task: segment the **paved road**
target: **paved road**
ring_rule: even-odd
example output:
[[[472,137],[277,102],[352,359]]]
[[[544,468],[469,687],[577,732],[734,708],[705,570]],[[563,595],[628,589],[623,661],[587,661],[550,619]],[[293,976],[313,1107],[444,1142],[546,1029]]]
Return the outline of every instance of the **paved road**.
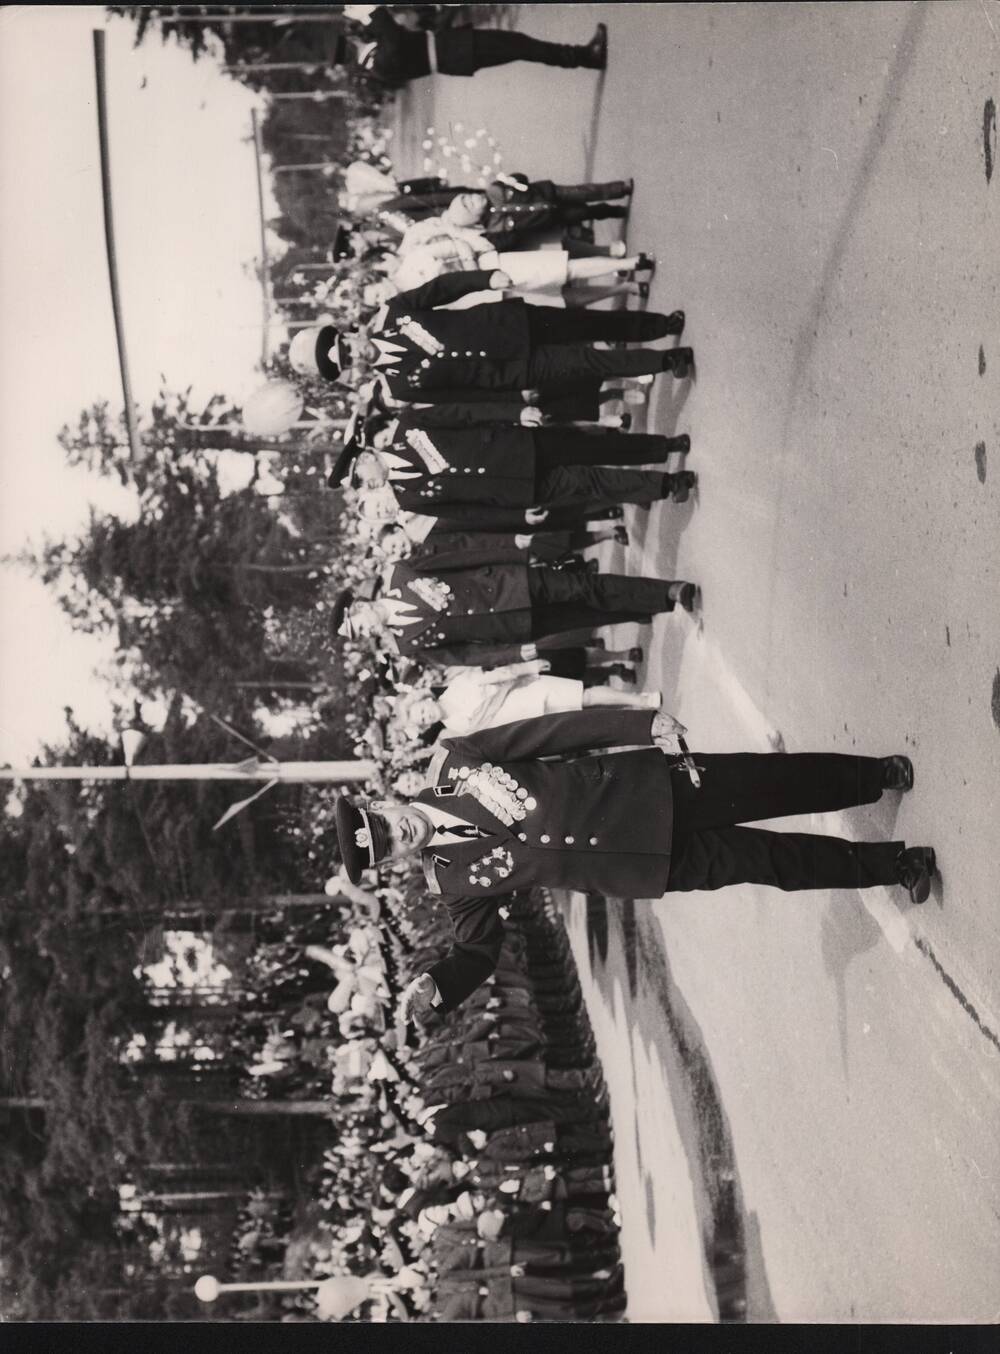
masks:
[[[1000,199],[994,103],[1000,99],[1000,4],[521,6],[513,18],[525,31],[582,41],[598,17],[611,26],[611,65],[606,77],[522,67],[427,83],[406,96],[400,151],[418,167],[424,126],[487,125],[510,168],[558,178],[636,176],[629,240],[659,257],[651,307],[686,307],[698,378],[675,391],[660,379],[649,427],[692,432],[700,502],[636,517],[628,568],[698,579],[704,590],[703,625],[667,618],[653,629],[647,675],[706,751],[745,747],[910,752],[918,772],[915,791],[822,825],[872,839],[890,834],[937,846],[943,884],[921,911],[907,909],[889,891],[783,896],[749,889],[601,910],[577,900],[566,908],[612,1079],[634,1319],[739,1315],[790,1320],[996,1319],[1000,1255],[1000,873],[996,850],[1000,775],[1000,408]],[[716,1242],[735,1257],[726,1269],[710,1251]]]

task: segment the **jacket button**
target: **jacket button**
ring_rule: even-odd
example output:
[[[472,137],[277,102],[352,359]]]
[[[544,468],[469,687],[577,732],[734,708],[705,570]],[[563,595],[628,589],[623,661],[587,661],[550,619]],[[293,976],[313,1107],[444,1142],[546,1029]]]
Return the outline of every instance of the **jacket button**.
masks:
[[[479,467],[478,469],[478,473],[482,475],[486,473],[485,468],[486,467]]]
[[[524,833],[518,833],[518,839],[522,842],[527,842],[527,835]]]
[[[570,845],[574,844],[575,840],[575,836],[569,835],[564,838],[565,844]]]
[[[472,473],[471,467],[465,467],[464,469],[464,473]]]
[[[598,838],[594,836],[589,838],[589,845],[594,846],[598,844]]]
[[[540,841],[544,844],[548,844],[551,839],[549,834],[541,834]]]

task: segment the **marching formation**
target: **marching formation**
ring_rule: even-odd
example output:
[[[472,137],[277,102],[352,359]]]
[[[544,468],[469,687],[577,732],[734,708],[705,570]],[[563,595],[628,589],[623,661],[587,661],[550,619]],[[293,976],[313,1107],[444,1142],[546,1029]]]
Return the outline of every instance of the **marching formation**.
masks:
[[[481,192],[430,180],[370,182],[362,252],[381,252],[383,278],[364,293],[373,308],[362,323],[303,328],[290,344],[289,361],[300,374],[355,386],[359,400],[331,478],[375,535],[370,588],[344,591],[335,607],[334,628],[348,642],[367,641],[389,657],[398,681],[409,684],[415,667],[430,672],[441,741],[428,766],[427,785],[410,803],[339,804],[338,845],[351,879],[403,855],[419,857],[427,887],[448,908],[456,935],[450,953],[410,984],[402,1004],[403,1015],[461,1004],[493,971],[503,934],[497,905],[511,890],[541,886],[637,897],[750,883],[787,891],[898,885],[915,904],[926,900],[935,863],[932,849],[748,827],[769,818],[834,811],[911,789],[914,769],[906,756],[860,757],[821,753],[708,755],[688,752],[682,725],[660,708],[660,693],[635,693],[586,682],[595,628],[700,606],[695,582],[602,572],[580,550],[609,537],[628,545],[622,506],[686,502],[697,485],[693,471],[663,467],[692,453],[691,437],[630,433],[630,415],[601,415],[610,397],[640,408],[658,374],[686,380],[695,368],[692,348],[657,344],[684,334],[686,315],[626,308],[646,298],[656,260],[618,244],[595,246],[587,222],[626,215],[631,182],[564,186],[503,175]],[[607,55],[603,29],[586,49],[557,48],[507,33],[499,45],[469,29],[467,73],[500,60],[542,60],[568,66],[567,50]],[[390,15],[374,10],[365,60],[392,63],[400,80],[426,73],[400,56]],[[588,283],[610,278],[621,309],[592,309]]]

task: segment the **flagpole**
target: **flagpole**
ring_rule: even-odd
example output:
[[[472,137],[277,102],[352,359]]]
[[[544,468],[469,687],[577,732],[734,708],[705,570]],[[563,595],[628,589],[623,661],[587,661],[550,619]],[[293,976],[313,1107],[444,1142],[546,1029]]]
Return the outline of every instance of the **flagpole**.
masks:
[[[341,784],[368,780],[374,777],[377,768],[372,760],[314,761],[272,762],[252,758],[238,764],[143,764],[104,766],[35,766],[0,769],[0,781],[33,780],[112,781],[138,780],[155,781],[236,781]]]
[[[100,162],[106,250],[109,275],[112,308],[124,402],[125,419],[132,462],[138,462],[143,456],[130,380],[119,286],[112,203],[106,89],[105,34],[100,30],[92,30],[94,52]]]

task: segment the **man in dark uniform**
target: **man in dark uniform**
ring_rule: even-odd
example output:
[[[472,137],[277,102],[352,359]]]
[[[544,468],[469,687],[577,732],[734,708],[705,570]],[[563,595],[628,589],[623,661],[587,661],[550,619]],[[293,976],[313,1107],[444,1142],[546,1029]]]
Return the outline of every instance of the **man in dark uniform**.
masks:
[[[502,425],[444,426],[417,410],[405,409],[386,427],[378,450],[371,446],[363,426],[349,424],[342,452],[329,477],[328,484],[378,489],[388,482],[401,509],[465,522],[470,529],[512,529],[539,521],[538,507],[605,506],[631,502],[647,505],[668,496],[678,503],[686,500],[697,479],[690,471],[667,475],[618,469],[665,462],[670,454],[686,455],[691,448],[688,434],[672,437],[567,428]],[[488,512],[492,508],[508,509],[504,517]]]
[[[602,70],[606,67],[607,27],[601,23],[589,42],[581,45],[559,44],[536,39],[520,32],[498,29],[454,28],[437,31],[409,29],[397,22],[387,5],[345,6],[345,15],[366,24],[357,44],[344,37],[338,44],[334,62],[344,63],[352,56],[359,69],[383,85],[398,88],[413,80],[435,73],[453,76],[470,76],[483,69],[519,61],[538,63],[558,67]]]
[[[533,392],[566,394],[610,377],[640,376],[669,371],[676,377],[686,376],[694,359],[692,349],[617,348],[598,350],[595,341],[635,344],[682,333],[685,317],[681,310],[668,315],[642,311],[563,310],[526,304],[522,297],[512,297],[455,310],[445,308],[465,295],[509,289],[510,279],[500,271],[471,270],[447,273],[398,296],[382,307],[368,327],[368,337],[326,325],[300,330],[289,347],[289,362],[298,372],[335,381],[352,361],[368,362],[393,399],[411,403],[463,403],[470,392]]]
[[[417,179],[400,182],[398,194],[379,203],[379,212],[387,214],[399,213],[415,221],[445,213],[456,224],[475,224],[496,249],[517,249],[529,235],[556,227],[567,227],[598,219],[625,218],[629,209],[615,200],[630,198],[634,187],[632,179],[565,185],[548,180],[529,180],[525,174],[499,175],[485,190],[448,184],[443,179],[422,184]],[[458,197],[467,200],[456,209],[452,207]],[[580,253],[582,249],[577,241],[572,247]]]
[[[528,720],[445,741],[428,768],[429,788],[406,806],[359,809],[345,797],[338,805],[338,835],[345,866],[351,878],[382,860],[420,852],[428,891],[445,899],[457,935],[452,951],[407,987],[401,1007],[403,1015],[440,1003],[447,1010],[461,1003],[492,971],[504,936],[497,900],[511,891],[538,885],[642,898],[742,883],[765,884],[787,890],[903,885],[915,904],[926,900],[935,863],[933,850],[900,842],[855,842],[804,833],[777,833],[741,825],[774,817],[825,812],[877,801],[885,789],[910,789],[914,770],[906,757],[873,758],[828,754],[692,754],[700,768],[700,788],[693,784],[683,759],[662,755],[685,729],[663,712],[589,710]]]
[[[436,556],[431,567],[415,568],[400,560],[383,571],[380,594],[372,600],[358,600],[349,589],[341,593],[334,608],[332,628],[348,639],[380,632],[397,654],[426,663],[479,665],[515,662],[538,657],[537,641],[568,631],[630,621],[641,622],[680,603],[687,611],[694,608],[698,589],[691,583],[621,575],[611,575],[530,565],[528,550],[490,547],[488,536],[478,556],[464,551],[456,558]]]

